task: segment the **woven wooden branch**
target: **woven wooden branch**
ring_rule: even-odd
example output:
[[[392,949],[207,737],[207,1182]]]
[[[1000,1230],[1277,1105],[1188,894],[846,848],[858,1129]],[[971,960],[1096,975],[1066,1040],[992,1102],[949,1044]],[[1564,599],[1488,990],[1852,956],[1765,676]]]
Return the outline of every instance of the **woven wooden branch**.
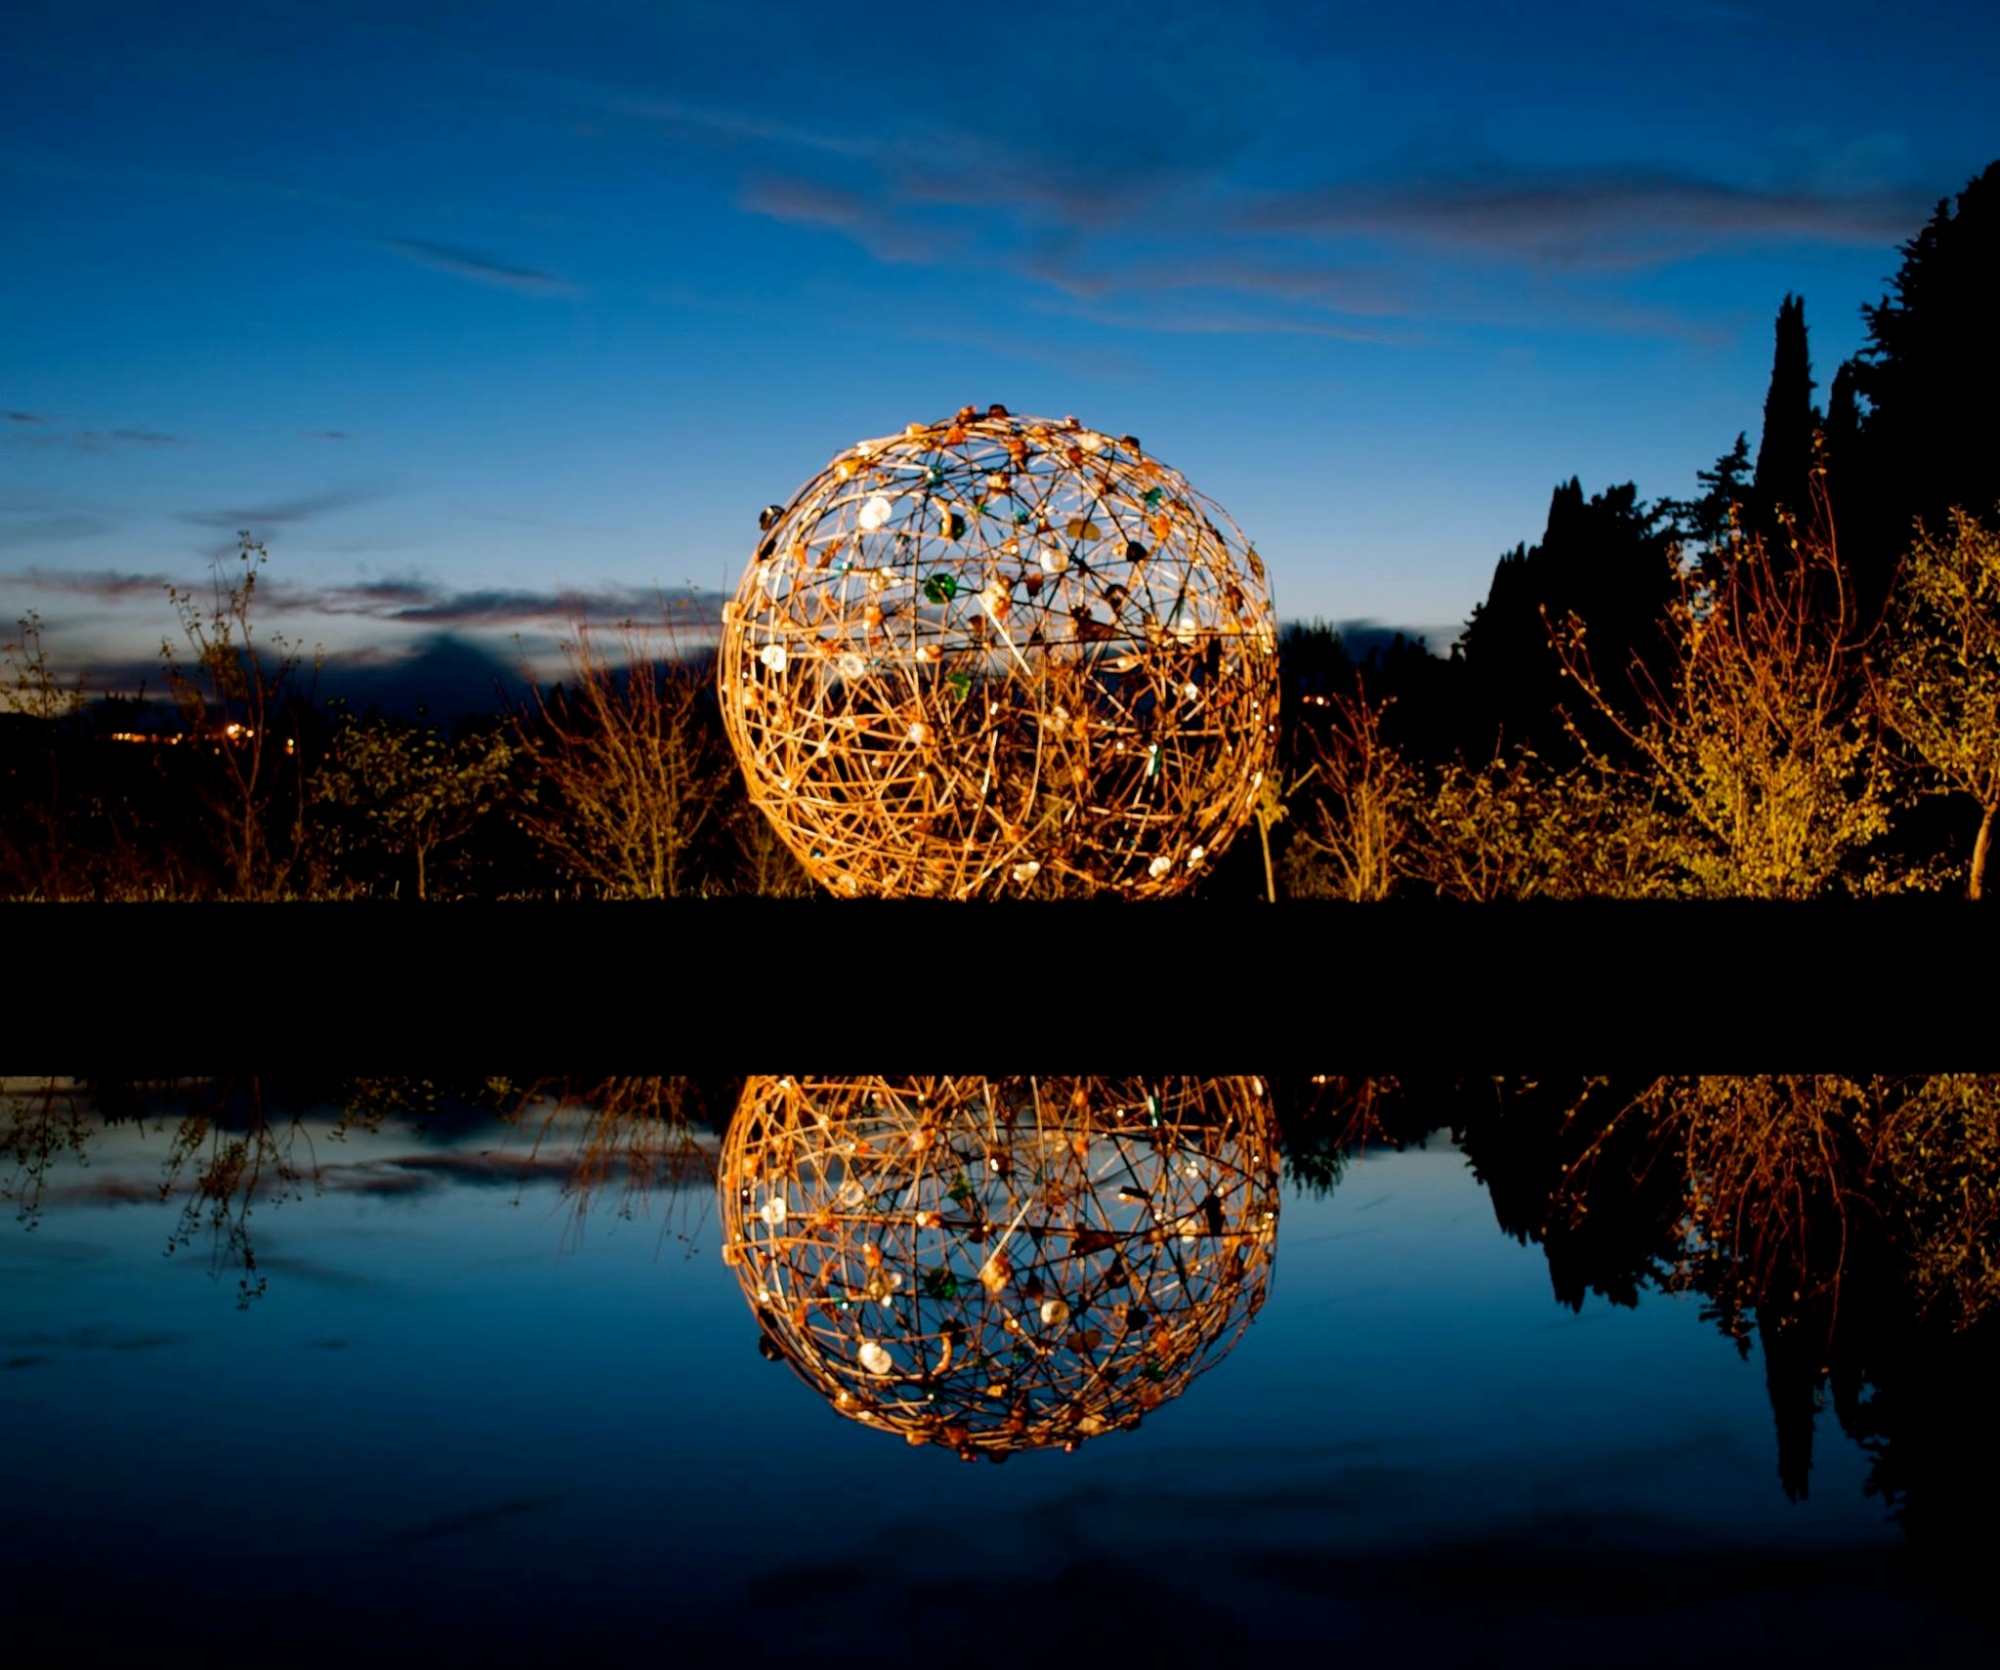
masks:
[[[1126,437],[1114,438],[1075,424],[1011,416],[997,407],[852,446],[767,519],[763,540],[724,616],[719,663],[724,720],[753,800],[816,881],[843,895],[979,897],[1022,893],[1160,896],[1185,889],[1244,826],[1275,751],[1278,689],[1272,605],[1261,560],[1226,514]]]
[[[763,1327],[767,1353],[783,1358],[845,1416],[906,1438],[1000,1461],[1016,1450],[1075,1444],[1105,1432],[1133,1427],[1229,1351],[1264,1299],[1272,1267],[1279,1202],[1277,1130],[1267,1089],[1258,1079],[882,1078],[765,1078],[749,1080],[723,1146],[719,1185],[725,1251]]]

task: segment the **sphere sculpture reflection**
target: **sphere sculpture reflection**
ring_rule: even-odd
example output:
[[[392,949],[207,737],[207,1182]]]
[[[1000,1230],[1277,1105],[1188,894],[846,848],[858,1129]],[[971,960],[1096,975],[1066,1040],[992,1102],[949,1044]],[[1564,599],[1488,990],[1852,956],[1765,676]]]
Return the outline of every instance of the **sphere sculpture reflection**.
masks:
[[[1226,515],[1127,436],[1114,438],[1075,423],[1014,416],[996,406],[851,447],[766,520],[759,548],[724,616],[719,665],[724,721],[754,801],[815,880],[841,894],[971,897],[1021,892],[1158,896],[1186,888],[1244,826],[1274,756],[1278,689],[1272,607],[1261,560]]]
[[[966,1457],[1064,1445],[1135,1425],[1228,1351],[1263,1301],[1271,1271],[1279,1197],[1276,1128],[1265,1086],[1255,1079],[765,1078],[749,1080],[723,1146],[719,1180],[725,1251],[764,1327],[766,1352],[784,1358],[845,1416]]]

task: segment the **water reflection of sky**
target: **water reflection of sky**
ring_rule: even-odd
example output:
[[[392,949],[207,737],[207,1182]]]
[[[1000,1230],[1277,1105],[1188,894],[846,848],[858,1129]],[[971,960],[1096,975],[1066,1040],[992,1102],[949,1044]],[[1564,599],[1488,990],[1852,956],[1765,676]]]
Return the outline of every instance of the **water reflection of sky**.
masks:
[[[1779,1487],[1764,1376],[1685,1300],[1650,1293],[1634,1311],[1591,1300],[1577,1316],[1554,1303],[1542,1254],[1499,1233],[1483,1190],[1451,1146],[1357,1156],[1331,1197],[1286,1192],[1271,1298],[1233,1355],[1134,1432],[996,1467],[966,1464],[842,1420],[784,1367],[765,1361],[702,1187],[656,1193],[625,1219],[604,1196],[580,1229],[550,1167],[519,1182],[521,1143],[495,1157],[490,1131],[419,1149],[392,1133],[321,1143],[322,1191],[256,1211],[256,1249],[269,1291],[244,1310],[199,1243],[163,1256],[175,1208],[132,1198],[164,1142],[126,1130],[58,1180],[35,1227],[0,1234],[0,1410],[11,1454],[0,1560],[62,1638],[123,1626],[190,1630],[285,1659],[404,1648],[491,1661],[651,1644],[752,1661],[813,1650],[825,1661],[1015,1663],[1061,1618],[1071,1646],[1166,1653],[1222,1640],[1381,1648],[1418,1660],[1648,1663],[1813,1650],[1837,1660],[1892,1651],[1973,1660],[1973,1627],[1900,1586],[1897,1530],[1862,1490],[1866,1458],[1823,1417],[1809,1502],[1790,1505]]]

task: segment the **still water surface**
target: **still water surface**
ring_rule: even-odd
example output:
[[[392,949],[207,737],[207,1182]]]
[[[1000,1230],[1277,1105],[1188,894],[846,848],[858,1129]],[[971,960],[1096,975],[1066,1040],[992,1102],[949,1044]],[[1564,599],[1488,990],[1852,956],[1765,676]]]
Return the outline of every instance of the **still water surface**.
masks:
[[[1421,1663],[1988,1662],[1994,1645],[1978,1593],[1915,1557],[1871,1478],[1871,1455],[1824,1412],[1812,1419],[1809,1474],[1782,1477],[1762,1344],[1739,1348],[1694,1295],[1651,1283],[1629,1307],[1589,1293],[1576,1311],[1556,1301],[1544,1247],[1501,1232],[1488,1191],[1451,1132],[1345,1147],[1336,1166],[1284,1174],[1261,1306],[1227,1353],[1130,1429],[974,1465],[848,1418],[769,1350],[741,1270],[724,1263],[713,1129],[680,1131],[640,1185],[591,1146],[589,1108],[558,1109],[546,1131],[470,1113],[353,1122],[324,1107],[286,1118],[294,1183],[226,1199],[218,1230],[181,1177],[162,1190],[177,1114],[107,1122],[79,1095],[66,1104],[82,1143],[12,1190],[21,1221],[0,1225],[0,1415],[9,1442],[0,1581],[17,1646],[192,1648],[218,1660],[500,1662],[671,1652],[694,1662],[1003,1665],[1127,1652],[1154,1663],[1286,1661],[1363,1649]]]

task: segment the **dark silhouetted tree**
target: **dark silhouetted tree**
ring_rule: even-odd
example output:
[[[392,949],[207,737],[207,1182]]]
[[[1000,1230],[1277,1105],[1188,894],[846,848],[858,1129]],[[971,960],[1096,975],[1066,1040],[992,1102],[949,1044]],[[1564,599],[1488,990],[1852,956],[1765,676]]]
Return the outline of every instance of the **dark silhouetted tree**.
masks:
[[[1662,507],[1700,564],[1713,576],[1738,534],[1738,511],[1751,500],[1753,471],[1746,434],[1740,431],[1732,448],[1720,456],[1709,470],[1696,471],[1696,479],[1703,491],[1691,500],[1665,501]]]
[[[1830,393],[1828,409],[1823,427],[1827,462],[1837,490],[1845,470],[1855,464],[1861,424],[1861,419],[1854,363],[1850,361],[1841,364],[1836,371]]]
[[[1551,646],[1549,622],[1583,621],[1601,667],[1614,670],[1608,682],[1616,705],[1630,689],[1626,675],[1635,660],[1651,665],[1661,652],[1660,625],[1675,595],[1674,534],[1665,507],[1642,504],[1632,483],[1616,486],[1586,500],[1578,478],[1555,488],[1542,541],[1501,556],[1485,603],[1476,606],[1458,648],[1467,675],[1465,748],[1478,757],[1500,746],[1526,745],[1561,763],[1573,752],[1563,712],[1565,701],[1588,723]]]
[[[1779,536],[1778,514],[1781,510],[1796,515],[1804,514],[1813,464],[1813,436],[1822,420],[1810,397],[1814,388],[1802,298],[1787,294],[1776,317],[1773,366],[1764,408],[1763,426],[1752,485],[1751,502],[1755,519],[1752,530],[1774,540]]]
[[[2000,445],[1995,445],[1995,391],[2000,388],[2000,160],[1966,184],[1953,205],[1943,199],[1922,231],[1902,246],[1902,263],[1881,303],[1863,308],[1869,340],[1850,365],[1853,390],[1865,404],[1840,491],[1845,536],[1868,602],[1885,598],[1896,561],[1911,542],[1917,521],[1942,534],[1952,507],[1987,517],[2000,500]]]

